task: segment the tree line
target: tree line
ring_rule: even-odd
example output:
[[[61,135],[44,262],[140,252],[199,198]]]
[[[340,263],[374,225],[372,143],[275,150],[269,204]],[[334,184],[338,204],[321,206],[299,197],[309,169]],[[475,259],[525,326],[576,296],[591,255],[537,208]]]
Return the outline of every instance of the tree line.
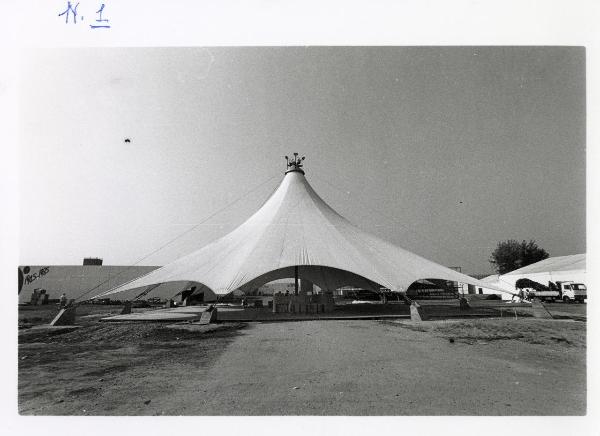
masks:
[[[499,242],[496,248],[492,253],[489,260],[498,274],[504,274],[548,258],[549,254],[542,248],[538,246],[534,240],[526,241],[509,240]]]

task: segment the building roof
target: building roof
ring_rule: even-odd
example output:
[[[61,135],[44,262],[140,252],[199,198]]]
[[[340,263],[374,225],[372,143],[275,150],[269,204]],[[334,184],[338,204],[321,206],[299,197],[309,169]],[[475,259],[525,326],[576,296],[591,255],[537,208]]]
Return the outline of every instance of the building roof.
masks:
[[[237,289],[256,287],[273,280],[293,276],[295,267],[299,266],[299,277],[305,276],[319,286],[328,288],[357,283],[383,286],[395,291],[405,291],[415,280],[433,278],[482,285],[478,280],[428,260],[361,230],[337,213],[313,190],[301,169],[292,165],[285,175],[280,185],[263,206],[246,221],[230,233],[190,254],[121,286],[95,296],[100,297],[136,288],[148,287],[155,284],[173,281],[187,281],[200,283],[220,296]]]

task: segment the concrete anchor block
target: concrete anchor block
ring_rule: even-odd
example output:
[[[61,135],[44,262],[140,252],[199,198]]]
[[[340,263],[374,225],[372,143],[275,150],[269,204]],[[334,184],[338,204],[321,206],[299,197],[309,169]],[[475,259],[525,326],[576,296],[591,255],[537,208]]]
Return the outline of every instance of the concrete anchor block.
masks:
[[[53,326],[57,326],[72,325],[75,323],[76,307],[73,306],[61,309],[49,325]]]
[[[121,312],[120,313],[121,315],[130,314],[131,314],[132,310],[132,302],[130,301],[125,301],[124,306]]]
[[[213,306],[210,306],[207,310],[203,312],[200,319],[199,324],[205,325],[206,324],[215,323],[217,320],[217,308]]]
[[[410,306],[410,310],[411,320],[414,321],[426,321],[428,318],[423,309],[422,306],[415,302],[412,302]]]
[[[464,297],[460,297],[459,302],[459,306],[461,311],[464,310],[471,310],[472,308],[469,303],[467,299]]]
[[[532,302],[533,316],[536,318],[541,318],[552,319],[553,317],[542,302],[535,298]]]

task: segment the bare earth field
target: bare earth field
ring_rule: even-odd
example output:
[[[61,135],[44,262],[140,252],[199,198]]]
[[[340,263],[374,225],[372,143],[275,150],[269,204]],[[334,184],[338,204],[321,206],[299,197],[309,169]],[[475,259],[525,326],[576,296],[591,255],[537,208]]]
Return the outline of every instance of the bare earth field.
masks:
[[[503,318],[420,322],[351,320],[345,321],[306,321],[275,323],[224,323],[202,327],[183,324],[171,328],[159,323],[97,323],[97,317],[106,315],[107,309],[78,318],[81,327],[69,330],[21,330],[19,337],[19,412],[24,415],[582,415],[586,413],[586,323],[578,321]],[[26,310],[19,319],[34,317]],[[51,317],[51,311],[37,318]]]

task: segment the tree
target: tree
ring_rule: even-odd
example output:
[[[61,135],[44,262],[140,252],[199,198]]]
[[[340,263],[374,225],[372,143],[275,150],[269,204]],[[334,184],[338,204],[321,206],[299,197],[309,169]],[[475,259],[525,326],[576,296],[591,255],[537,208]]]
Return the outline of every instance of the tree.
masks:
[[[493,264],[496,271],[500,274],[504,274],[542,260],[548,258],[549,254],[543,249],[539,247],[534,240],[519,242],[515,240],[506,240],[498,243],[497,247],[492,253],[490,257],[489,262]]]

